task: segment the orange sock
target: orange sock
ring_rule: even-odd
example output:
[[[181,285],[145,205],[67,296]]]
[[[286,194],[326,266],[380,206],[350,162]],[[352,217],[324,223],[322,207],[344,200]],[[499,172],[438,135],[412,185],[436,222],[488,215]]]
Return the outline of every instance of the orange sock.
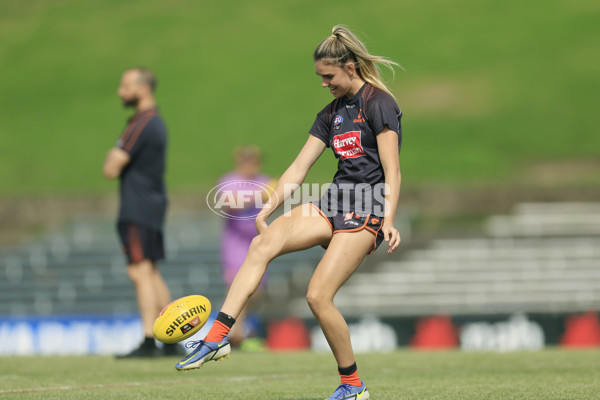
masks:
[[[348,367],[338,367],[338,372],[341,378],[341,384],[346,384],[359,387],[363,385],[358,375],[356,363],[355,363]]]
[[[215,321],[205,339],[204,340],[208,342],[219,342],[225,338],[229,333],[231,328],[219,321]]]
[[[349,375],[343,375],[340,373],[341,380],[341,384],[346,384],[359,387],[363,385],[358,375],[358,374],[357,370],[355,372]]]

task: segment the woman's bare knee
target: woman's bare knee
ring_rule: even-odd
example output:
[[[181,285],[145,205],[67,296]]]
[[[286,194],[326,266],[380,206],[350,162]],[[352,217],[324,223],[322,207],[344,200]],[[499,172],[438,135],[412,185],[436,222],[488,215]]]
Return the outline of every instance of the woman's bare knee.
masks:
[[[310,291],[308,291],[306,296],[306,300],[313,313],[318,306],[319,299],[317,295],[314,293]]]
[[[276,243],[270,238],[266,231],[265,233],[255,236],[252,240],[249,249],[248,254],[246,258],[262,262],[269,262],[277,255],[277,251],[274,247]]]
[[[313,313],[317,313],[325,307],[330,305],[333,303],[331,297],[317,290],[311,289],[309,287],[306,297],[307,302]]]

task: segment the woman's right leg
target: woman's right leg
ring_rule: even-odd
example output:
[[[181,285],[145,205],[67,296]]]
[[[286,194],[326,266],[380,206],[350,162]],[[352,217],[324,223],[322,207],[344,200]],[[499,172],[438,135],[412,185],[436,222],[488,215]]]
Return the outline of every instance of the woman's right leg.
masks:
[[[333,234],[329,222],[319,214],[311,204],[306,204],[295,208],[289,215],[281,216],[268,226],[264,232],[254,238],[244,261],[232,283],[223,306],[205,339],[197,342],[190,342],[192,347],[196,346],[195,350],[179,362],[176,366],[176,370],[186,370],[200,368],[205,362],[213,360],[217,361],[229,357],[231,347],[228,341],[224,340],[252,294],[256,291],[270,261],[279,255],[312,247],[316,245],[327,245],[331,239]]]
[[[233,318],[237,318],[250,297],[257,289],[270,261],[280,255],[309,248],[318,245],[327,245],[332,238],[332,230],[327,220],[319,214],[311,204],[304,204],[293,209],[289,215],[282,215],[272,222],[264,232],[254,238],[250,246],[248,253],[231,286],[221,311]]]

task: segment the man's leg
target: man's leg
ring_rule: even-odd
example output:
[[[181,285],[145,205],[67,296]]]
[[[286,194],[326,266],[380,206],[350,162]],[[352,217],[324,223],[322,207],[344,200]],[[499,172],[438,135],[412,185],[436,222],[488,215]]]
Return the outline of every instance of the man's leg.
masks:
[[[153,267],[152,279],[154,294],[154,308],[155,312],[152,321],[152,325],[160,313],[172,300],[169,289],[164,280],[160,271],[154,262]],[[185,354],[185,350],[179,344],[175,343],[176,344],[163,344],[162,348],[164,356],[178,356],[180,357]]]
[[[135,287],[139,311],[141,316],[144,336],[147,338],[153,338],[152,330],[155,319],[161,311],[159,299],[162,301],[165,295],[165,289],[168,295],[168,291],[160,274],[155,268],[153,264],[150,260],[145,260],[128,266],[128,274]],[[159,289],[160,293],[155,292]],[[166,288],[160,288],[164,285]]]
[[[156,347],[152,331],[153,325],[156,318],[165,306],[171,301],[169,291],[156,265],[154,260],[164,258],[164,246],[162,234],[163,233],[142,227],[134,223],[120,221],[117,226],[122,245],[129,261],[127,271],[135,289],[142,325],[144,340],[139,347],[123,357],[153,357],[162,355],[162,351]]]
[[[128,264],[128,274],[135,287],[137,300],[143,329],[144,339],[140,346],[129,353],[118,357],[118,358],[141,357],[158,357],[162,355],[162,350],[156,347],[152,331],[154,321],[160,311],[157,311],[158,305],[158,295],[155,289],[155,268],[153,264],[150,260],[143,260],[139,262]]]
[[[154,318],[156,318],[159,314],[172,300],[169,289],[164,280],[160,271],[155,263],[153,264],[152,277],[153,285],[155,297],[155,314]]]

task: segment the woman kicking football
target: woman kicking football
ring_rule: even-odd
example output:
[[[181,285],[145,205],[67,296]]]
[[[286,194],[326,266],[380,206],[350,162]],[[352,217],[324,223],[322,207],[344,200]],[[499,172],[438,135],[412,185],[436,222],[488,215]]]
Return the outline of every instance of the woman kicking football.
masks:
[[[393,226],[399,196],[401,176],[398,156],[401,144],[401,112],[393,96],[381,79],[378,68],[379,64],[390,67],[397,64],[385,58],[371,55],[361,41],[349,30],[342,26],[334,26],[332,34],[318,45],[313,56],[315,69],[323,87],[328,88],[334,98],[317,116],[306,142],[296,158],[279,179],[275,194],[256,217],[257,236],[253,239],[248,253],[232,284],[216,320],[205,339],[191,344],[196,348],[175,366],[179,370],[199,368],[204,362],[229,357],[230,347],[226,337],[250,297],[258,287],[270,261],[280,255],[320,245],[327,249],[316,268],[309,284],[306,298],[313,313],[321,327],[337,362],[341,383],[329,399],[368,399],[370,394],[358,374],[347,324],[333,302],[336,292],[358,268],[365,257],[372,252],[385,240],[388,244],[387,252],[392,253],[400,243],[399,231]],[[285,200],[286,188],[300,186],[312,166],[327,147],[331,147],[338,162],[337,171],[330,186],[319,201],[300,205],[268,224],[267,219]]]

